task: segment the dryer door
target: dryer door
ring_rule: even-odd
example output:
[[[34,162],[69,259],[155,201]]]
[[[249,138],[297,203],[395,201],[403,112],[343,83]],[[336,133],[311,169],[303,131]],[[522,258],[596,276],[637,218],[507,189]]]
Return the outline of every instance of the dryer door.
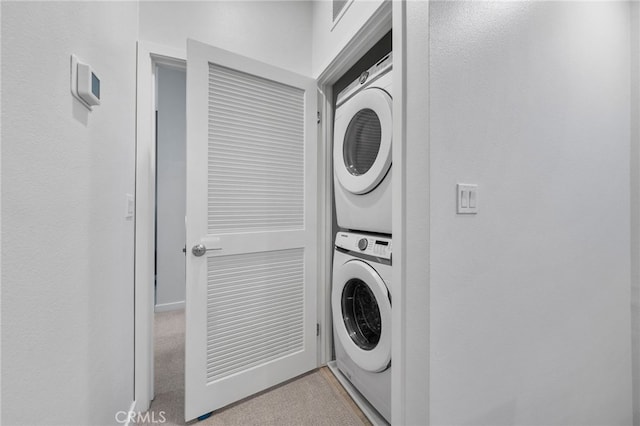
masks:
[[[392,99],[384,90],[377,88],[369,88],[360,92],[340,106],[336,112],[334,142],[334,168],[338,181],[348,191],[354,194],[364,194],[373,190],[380,183],[387,173],[391,165],[392,117]]]
[[[332,294],[332,304],[334,328],[335,333],[350,358],[362,369],[373,372],[379,372],[388,368],[391,358],[391,305],[388,290],[383,280],[373,268],[365,262],[358,260],[350,260],[335,270]]]

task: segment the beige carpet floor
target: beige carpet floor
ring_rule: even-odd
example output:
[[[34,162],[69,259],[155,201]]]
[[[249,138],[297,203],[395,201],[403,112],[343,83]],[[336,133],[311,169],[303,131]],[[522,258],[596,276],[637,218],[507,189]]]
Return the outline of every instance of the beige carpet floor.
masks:
[[[193,424],[205,426],[224,425],[297,426],[370,425],[370,423],[337,381],[331,372],[325,367],[297,378],[213,413],[210,418]],[[169,311],[155,314],[155,386],[156,396],[148,412],[157,420],[161,418],[166,419],[164,425],[184,425],[184,311]]]

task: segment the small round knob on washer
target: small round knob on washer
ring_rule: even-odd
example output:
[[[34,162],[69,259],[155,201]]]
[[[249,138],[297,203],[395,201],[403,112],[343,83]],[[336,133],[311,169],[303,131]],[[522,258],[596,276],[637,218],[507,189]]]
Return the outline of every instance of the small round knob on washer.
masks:
[[[366,238],[363,238],[358,241],[358,247],[360,250],[364,250],[367,248],[368,244],[368,242]]]

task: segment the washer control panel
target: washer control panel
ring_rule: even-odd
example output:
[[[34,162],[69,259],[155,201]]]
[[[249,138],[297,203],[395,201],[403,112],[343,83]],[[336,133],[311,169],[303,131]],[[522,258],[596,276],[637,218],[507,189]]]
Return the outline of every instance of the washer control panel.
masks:
[[[391,259],[392,251],[392,242],[391,238],[364,234],[359,234],[348,232],[338,232],[335,243],[337,247],[354,252],[385,259]]]

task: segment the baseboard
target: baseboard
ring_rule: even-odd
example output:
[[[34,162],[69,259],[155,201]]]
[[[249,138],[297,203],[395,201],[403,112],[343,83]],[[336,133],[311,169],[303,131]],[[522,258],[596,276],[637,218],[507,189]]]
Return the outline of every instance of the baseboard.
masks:
[[[338,369],[336,361],[334,360],[327,363],[327,366],[336,378],[358,406],[360,409],[371,422],[375,426],[389,426],[389,424],[358,391]]]
[[[185,308],[185,301],[178,301],[180,302],[175,302],[155,305],[154,311],[157,312],[161,312],[177,310],[184,310]]]

